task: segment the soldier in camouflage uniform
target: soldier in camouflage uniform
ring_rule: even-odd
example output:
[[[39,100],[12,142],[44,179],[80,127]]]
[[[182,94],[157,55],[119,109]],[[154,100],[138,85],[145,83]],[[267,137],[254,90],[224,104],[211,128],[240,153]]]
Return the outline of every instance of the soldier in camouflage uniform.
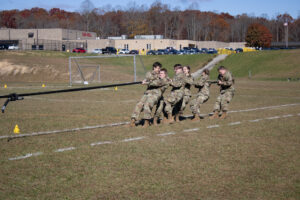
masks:
[[[176,64],[174,67],[175,73],[175,75],[173,79],[171,80],[170,85],[171,87],[172,85],[172,89],[170,94],[165,101],[166,104],[165,109],[166,112],[168,116],[168,120],[165,120],[166,123],[173,123],[174,121],[172,114],[174,106],[183,99],[184,93],[185,79],[186,77],[183,72],[182,67],[180,64]]]
[[[192,121],[196,121],[200,120],[200,106],[204,103],[209,99],[209,91],[210,83],[208,82],[209,78],[209,70],[207,69],[205,69],[202,73],[199,79],[194,81],[194,83],[195,87],[199,89],[198,93],[196,98],[192,100],[190,107],[194,117],[192,120]]]
[[[214,114],[209,118],[212,119],[219,118],[219,113],[221,110],[222,112],[222,116],[220,117],[221,119],[225,119],[226,118],[229,104],[232,99],[234,95],[235,90],[233,86],[234,82],[234,79],[232,75],[224,66],[220,66],[218,69],[219,74],[218,79],[218,84],[220,87],[220,93],[214,106]]]
[[[151,90],[147,96],[147,98],[144,104],[144,118],[143,118],[145,122],[144,125],[144,127],[148,127],[150,124],[150,119],[152,118],[151,113],[152,113],[152,109],[158,102],[162,95],[162,91],[166,90],[164,88],[168,86],[168,82],[166,79],[160,78],[158,79],[157,79],[148,84],[148,87],[152,89],[149,90]]]
[[[164,107],[165,109],[164,94],[165,90],[167,89],[171,80],[168,76],[167,71],[164,67],[160,72],[160,79],[161,79],[166,83],[165,86],[161,87],[161,96],[158,102],[154,116],[153,123],[153,125],[157,125],[157,123],[163,116],[161,115],[165,115],[163,113]]]
[[[190,66],[184,66],[183,69],[183,73],[186,75],[185,80],[184,95],[182,101],[177,105],[175,106],[180,110],[175,110],[175,120],[178,121],[179,121],[179,116],[182,116],[187,104],[188,104],[191,97],[192,96],[191,91],[191,85],[193,85],[194,80],[190,73]]]
[[[158,80],[159,80],[159,73],[162,65],[158,62],[155,62],[153,65],[153,69],[152,71],[147,73],[146,75],[146,79],[144,80],[143,80],[142,84],[147,85],[147,89],[141,99],[136,105],[134,109],[133,113],[131,117],[130,126],[133,127],[135,126],[136,122],[139,118],[139,116],[141,112],[144,107],[145,102],[146,102],[148,97],[151,96],[154,88],[153,86],[150,86],[152,83]]]

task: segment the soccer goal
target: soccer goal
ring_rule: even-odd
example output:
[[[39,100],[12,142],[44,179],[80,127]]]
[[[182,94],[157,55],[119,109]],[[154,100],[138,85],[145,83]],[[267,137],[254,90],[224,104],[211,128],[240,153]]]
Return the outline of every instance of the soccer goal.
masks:
[[[69,57],[69,82],[70,86],[77,84],[110,83],[114,83],[129,82],[138,81],[142,80],[146,72],[146,70],[141,56],[137,55],[105,55],[103,56],[93,56]]]

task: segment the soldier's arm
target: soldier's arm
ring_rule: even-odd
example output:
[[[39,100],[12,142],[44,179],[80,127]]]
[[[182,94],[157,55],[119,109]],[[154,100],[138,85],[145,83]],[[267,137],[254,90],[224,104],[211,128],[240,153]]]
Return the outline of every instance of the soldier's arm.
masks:
[[[223,82],[222,80],[220,84],[221,85],[225,86],[229,86],[233,85],[233,79],[231,74],[229,72],[224,78]]]
[[[177,88],[182,87],[185,83],[184,79],[178,78],[180,79],[173,79],[170,85],[172,85],[172,86]]]
[[[196,88],[197,87],[203,87],[205,83],[208,79],[208,77],[202,76],[201,76],[199,80],[198,78],[198,80],[194,82]]]
[[[152,81],[150,81],[148,85],[150,86],[154,86],[159,87],[163,86],[167,83],[161,79],[156,79]]]
[[[185,83],[192,85],[194,84],[194,80],[193,77],[189,76],[190,77],[185,77]]]
[[[149,82],[154,80],[155,79],[157,78],[151,73],[153,72],[147,72],[146,75],[146,79],[145,77],[146,82]]]

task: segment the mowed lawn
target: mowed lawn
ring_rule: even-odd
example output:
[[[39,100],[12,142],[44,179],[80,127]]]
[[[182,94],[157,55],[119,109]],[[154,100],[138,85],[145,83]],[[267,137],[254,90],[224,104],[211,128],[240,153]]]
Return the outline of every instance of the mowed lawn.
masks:
[[[186,119],[173,125],[161,125],[145,129],[141,127],[131,128],[124,126],[111,127],[64,133],[15,139],[8,142],[4,139],[0,140],[0,199],[300,199],[300,134],[300,82],[264,81],[242,79],[238,78],[235,85],[237,92],[229,108],[235,113],[230,113],[226,120],[210,120],[206,118],[197,123]],[[128,121],[136,103],[142,95],[145,87],[139,85],[127,87],[119,87],[117,91],[113,89],[31,97],[21,101],[9,103],[5,114],[1,114],[0,135],[13,135],[14,126],[18,124],[22,133],[28,133],[75,128]],[[200,109],[205,114],[211,112],[218,93],[218,87],[211,86],[211,99]],[[23,92],[36,91],[34,86],[25,89],[16,84],[14,88],[1,88],[1,94],[10,91]],[[11,160],[20,156],[30,155],[30,153],[37,156],[15,160]],[[270,106],[279,106],[255,110],[245,109],[269,107]],[[185,115],[191,114],[188,106]]]

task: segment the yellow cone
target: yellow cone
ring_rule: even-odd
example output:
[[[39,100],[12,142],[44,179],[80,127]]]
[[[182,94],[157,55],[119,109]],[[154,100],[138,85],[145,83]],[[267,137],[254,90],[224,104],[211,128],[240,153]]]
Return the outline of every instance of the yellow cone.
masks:
[[[113,89],[116,91],[119,89],[116,87]]]
[[[20,130],[17,124],[14,129],[14,134],[19,134],[20,132]]]
[[[43,89],[45,86],[45,84],[42,84]]]
[[[7,85],[5,83],[4,88],[7,88]]]

